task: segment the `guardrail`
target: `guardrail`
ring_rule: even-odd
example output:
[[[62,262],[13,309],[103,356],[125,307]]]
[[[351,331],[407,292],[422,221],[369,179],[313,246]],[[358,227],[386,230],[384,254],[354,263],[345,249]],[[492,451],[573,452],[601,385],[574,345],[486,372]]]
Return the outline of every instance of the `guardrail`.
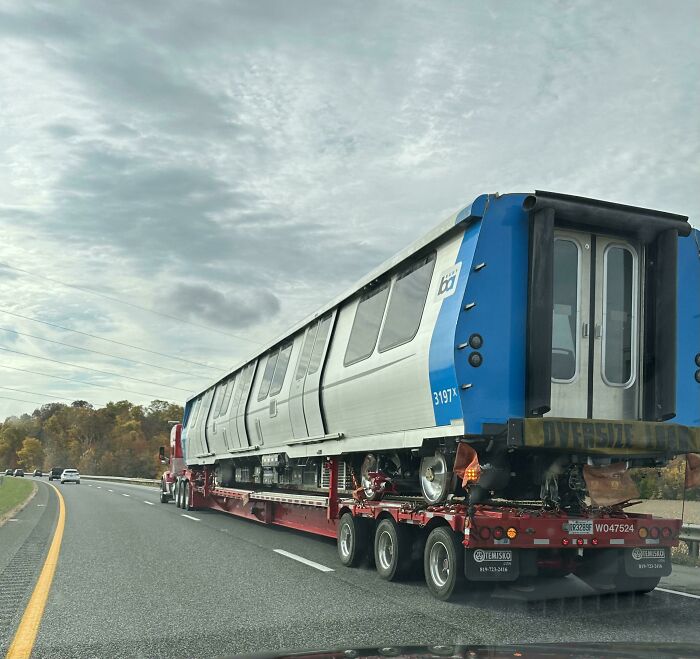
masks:
[[[160,487],[160,480],[156,479],[135,478],[125,477],[102,476],[81,474],[81,479],[85,479],[112,482],[119,482],[143,485],[147,486],[156,487]]]
[[[679,539],[687,544],[688,548],[688,552],[691,557],[698,558],[700,557],[700,525],[692,524],[684,524],[681,529],[681,533]]]

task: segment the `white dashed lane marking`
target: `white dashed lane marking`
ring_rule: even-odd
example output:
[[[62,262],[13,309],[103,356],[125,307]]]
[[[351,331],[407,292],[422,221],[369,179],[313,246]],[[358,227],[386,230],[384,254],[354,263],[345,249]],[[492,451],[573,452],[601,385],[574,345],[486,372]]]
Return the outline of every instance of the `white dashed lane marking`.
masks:
[[[130,497],[130,495],[125,493],[120,494],[125,497]]]
[[[144,503],[148,505],[154,505],[154,503],[147,501],[144,500]]]
[[[200,521],[200,519],[186,514],[182,514],[180,515],[191,520],[196,521]]]
[[[660,587],[658,587],[654,590],[667,593],[695,599],[700,599],[700,595],[673,590]]]
[[[287,551],[280,549],[273,549],[274,552],[287,557],[316,569],[323,572],[333,572],[333,569]]]

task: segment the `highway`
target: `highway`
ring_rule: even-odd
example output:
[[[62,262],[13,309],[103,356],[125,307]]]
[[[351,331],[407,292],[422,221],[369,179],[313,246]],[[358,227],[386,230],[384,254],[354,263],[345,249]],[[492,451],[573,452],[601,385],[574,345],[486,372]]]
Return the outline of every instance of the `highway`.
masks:
[[[532,642],[700,642],[700,599],[657,591],[649,595],[590,596],[588,588],[575,578],[540,583],[534,590],[489,587],[470,590],[453,604],[432,600],[420,577],[405,583],[386,583],[368,568],[350,569],[340,566],[333,541],[204,511],[185,512],[170,504],[160,504],[156,488],[83,480],[82,485],[57,485],[65,499],[65,529],[59,559],[34,648],[32,657],[203,657],[269,651],[422,644],[496,644]],[[57,495],[44,480],[30,504],[0,531],[0,657],[5,654],[31,594],[58,516]]]

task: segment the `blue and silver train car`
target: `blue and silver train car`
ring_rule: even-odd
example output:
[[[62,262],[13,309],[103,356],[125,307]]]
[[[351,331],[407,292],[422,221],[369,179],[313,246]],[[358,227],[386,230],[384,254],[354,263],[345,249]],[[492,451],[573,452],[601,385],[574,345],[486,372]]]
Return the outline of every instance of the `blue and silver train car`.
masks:
[[[700,450],[700,234],[680,215],[541,191],[531,194],[483,195],[359,281],[356,285],[186,402],[183,435],[187,464],[213,466],[218,484],[316,490],[328,484],[323,462],[327,456],[342,456],[340,488],[362,488],[369,499],[388,491],[421,495],[431,504],[464,492],[452,472],[458,444],[466,442],[475,449],[481,464],[481,495],[523,499],[581,500],[581,466],[623,460],[630,466],[661,465],[674,454]]]

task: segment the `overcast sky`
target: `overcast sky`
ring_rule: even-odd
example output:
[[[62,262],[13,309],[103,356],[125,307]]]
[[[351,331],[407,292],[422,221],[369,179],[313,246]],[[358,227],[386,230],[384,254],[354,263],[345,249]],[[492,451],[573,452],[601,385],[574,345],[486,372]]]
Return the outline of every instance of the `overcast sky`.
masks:
[[[9,312],[224,369],[334,296],[373,267],[481,193],[547,189],[683,213],[700,227],[700,2],[541,2],[326,2],[190,2],[144,1],[0,2],[0,264],[0,385],[41,395],[0,389],[0,395],[36,403],[0,399],[0,417],[30,411],[45,401],[81,398],[98,405],[126,398],[142,404],[157,396],[180,402],[219,371],[106,342],[18,317]],[[6,329],[181,371],[177,373],[17,335]],[[117,299],[219,330],[211,331],[119,303]],[[149,383],[86,371],[45,360],[50,359],[129,376]],[[102,297],[61,285],[58,281],[99,292]]]

